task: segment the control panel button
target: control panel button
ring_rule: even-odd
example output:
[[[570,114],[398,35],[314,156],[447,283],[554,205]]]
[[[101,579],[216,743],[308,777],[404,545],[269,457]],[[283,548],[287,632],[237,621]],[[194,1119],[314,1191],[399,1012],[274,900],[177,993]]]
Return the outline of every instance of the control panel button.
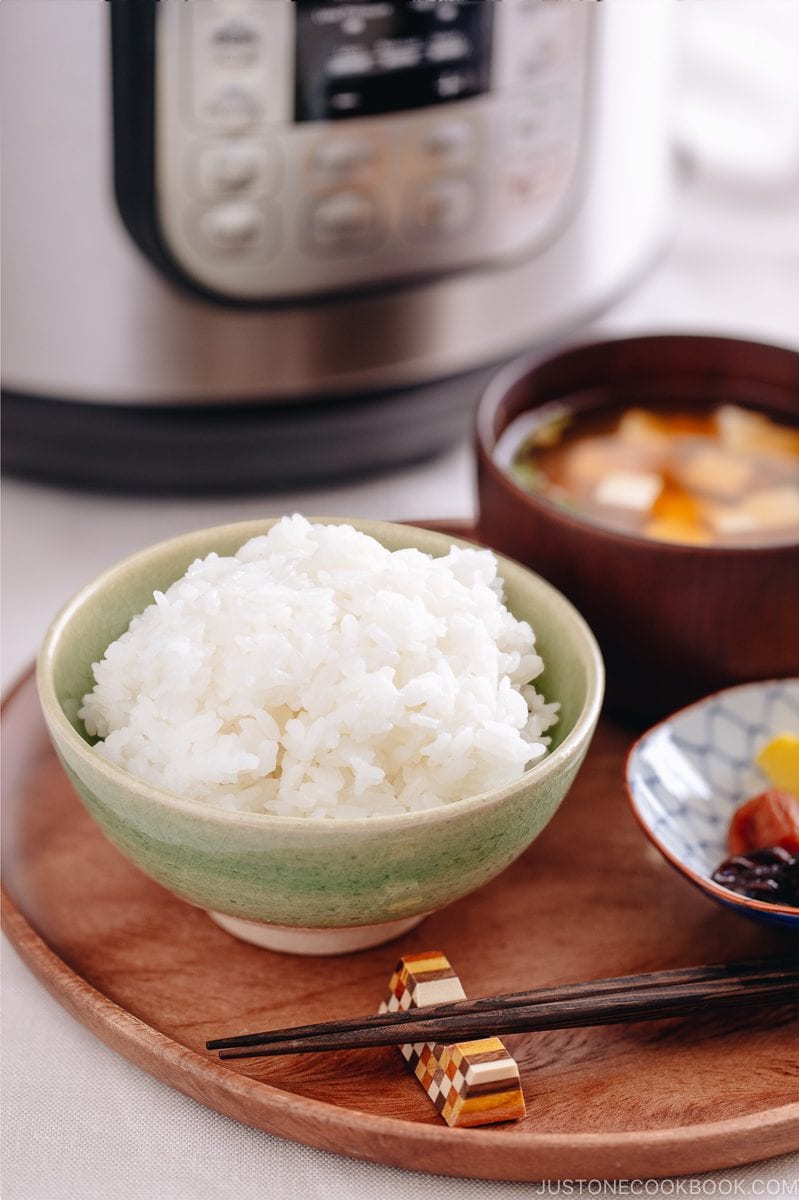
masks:
[[[469,122],[452,120],[436,123],[422,137],[422,147],[425,154],[437,162],[449,164],[466,160],[472,156],[475,143],[475,130]]]
[[[508,115],[509,148],[511,152],[524,153],[536,149],[562,135],[568,124],[568,109],[564,96],[555,94],[545,95],[537,94],[516,105]]]
[[[331,93],[329,103],[331,111],[340,116],[356,114],[362,107],[364,102],[362,94],[358,92],[350,90],[344,90]]]
[[[372,54],[367,48],[355,45],[344,46],[329,59],[327,66],[327,73],[332,76],[354,76],[368,74],[374,67],[374,58]]]
[[[319,143],[313,151],[312,164],[314,175],[322,183],[339,181],[373,166],[377,158],[376,148],[373,142],[364,138],[336,138]]]
[[[254,188],[262,195],[274,190],[278,175],[278,155],[275,147],[253,142],[222,141],[207,145],[200,152],[197,165],[198,188],[204,194],[239,192]]]
[[[462,95],[468,94],[473,88],[474,80],[471,73],[466,70],[462,71],[445,70],[440,73],[435,82],[435,91],[440,100],[444,101],[456,99]]]
[[[311,213],[311,229],[313,242],[320,247],[345,247],[354,243],[361,244],[371,240],[377,229],[377,207],[371,196],[363,191],[348,189],[328,194],[316,203]]]
[[[247,67],[256,62],[260,50],[261,40],[259,28],[246,21],[232,16],[211,30],[210,35],[211,50],[215,61],[220,65],[235,68]]]
[[[361,16],[354,12],[350,12],[345,17],[341,24],[341,32],[347,36],[354,37],[359,36],[365,32],[367,28],[367,21]]]
[[[566,147],[552,147],[546,155],[528,165],[522,164],[512,165],[506,174],[505,185],[506,196],[512,204],[522,209],[531,210],[539,209],[561,197],[565,192],[570,180],[572,167],[572,156]]]
[[[580,55],[581,35],[584,30],[584,21],[577,25],[575,18],[579,19],[582,14],[574,12],[570,6],[559,6],[550,9],[536,6],[526,10],[520,10],[523,20],[517,32],[517,40],[515,48],[516,68],[516,84],[523,85],[538,82],[576,67]]]
[[[419,66],[423,59],[424,46],[420,39],[409,39],[402,40],[384,40],[378,43],[376,47],[377,65],[383,71],[390,71],[404,69],[411,69]]]
[[[458,5],[456,0],[439,0],[435,6],[434,11],[436,16],[440,21],[448,23],[456,20],[458,16]]]
[[[261,239],[264,233],[265,221],[263,213],[253,205],[233,202],[215,207],[202,215],[200,226],[204,238],[213,248],[228,251],[239,251],[249,248]]]
[[[461,232],[470,222],[475,212],[477,196],[474,185],[470,179],[459,177],[437,179],[418,190],[412,204],[412,222],[416,231],[430,235],[443,234],[447,235]]]
[[[447,23],[457,20],[459,13],[459,4],[462,0],[409,0],[409,6],[417,12],[434,15],[440,22]]]
[[[211,95],[201,115],[207,120],[219,128],[231,132],[242,131],[259,120],[263,115],[263,109],[257,96],[251,91],[239,86],[229,86]]]
[[[464,34],[454,31],[449,31],[434,35],[429,41],[426,51],[427,59],[431,62],[448,62],[468,58],[472,51],[472,44]]]

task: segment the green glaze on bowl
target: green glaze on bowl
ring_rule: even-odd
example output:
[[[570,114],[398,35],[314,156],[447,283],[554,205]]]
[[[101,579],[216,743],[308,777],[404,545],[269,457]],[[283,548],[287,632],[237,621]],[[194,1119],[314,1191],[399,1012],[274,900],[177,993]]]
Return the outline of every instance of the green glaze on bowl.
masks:
[[[590,743],[600,709],[605,674],[594,637],[575,609],[544,580],[510,560],[499,558],[509,609],[532,624],[546,668],[535,687],[562,706],[549,755],[512,785],[420,813],[341,820],[293,818],[225,811],[161,791],[110,763],[94,751],[77,715],[84,694],[93,687],[92,664],[152,600],[153,589],[163,590],[183,574],[192,561],[213,551],[230,555],[251,537],[266,533],[274,519],[218,527],[182,536],[133,555],[89,584],[62,611],[49,630],[37,661],[39,695],[51,738],[79,796],[111,841],[139,868],[181,898],[212,911],[247,920],[287,926],[333,929],[393,922],[437,909],[489,881],[520,855],[550,820],[569,788]],[[404,525],[352,520],[347,522],[393,550],[413,546],[436,556],[445,555],[457,539]],[[344,519],[323,519],[316,523],[342,524]]]

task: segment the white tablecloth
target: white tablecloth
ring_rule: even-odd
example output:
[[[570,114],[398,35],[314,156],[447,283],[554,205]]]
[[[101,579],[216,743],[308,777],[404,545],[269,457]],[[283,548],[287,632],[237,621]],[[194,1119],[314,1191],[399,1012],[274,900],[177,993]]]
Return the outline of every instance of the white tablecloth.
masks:
[[[421,1200],[422,1196],[468,1200],[510,1200],[520,1196],[580,1194],[578,1184],[520,1185],[439,1179],[347,1160],[267,1136],[207,1110],[154,1080],[107,1049],[51,1000],[6,944],[4,956],[4,1109],[3,1200],[261,1200],[265,1197],[340,1200]],[[4,488],[4,689],[32,660],[43,631],[62,602],[101,568],[143,545],[195,527],[287,511],[400,519],[473,516],[475,504],[471,448],[463,444],[436,462],[358,484],[283,495],[199,501],[100,497],[14,481]],[[594,332],[687,329],[728,333],[791,345],[799,345],[799,181],[776,192],[742,188],[733,193],[706,178],[688,186],[679,203],[677,227],[672,247],[652,275],[599,324]],[[640,1183],[638,1193],[594,1180],[581,1194],[600,1195],[799,1196],[799,1154],[690,1180]]]

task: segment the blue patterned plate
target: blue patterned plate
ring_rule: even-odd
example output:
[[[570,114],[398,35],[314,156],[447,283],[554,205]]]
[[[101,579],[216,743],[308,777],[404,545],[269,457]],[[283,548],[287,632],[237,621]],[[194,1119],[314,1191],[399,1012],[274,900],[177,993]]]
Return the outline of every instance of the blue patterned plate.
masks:
[[[719,692],[678,712],[649,730],[633,745],[626,763],[626,783],[633,811],[649,838],[675,868],[713,899],[748,916],[768,922],[799,927],[799,909],[753,900],[732,892],[711,880],[712,873],[729,854],[726,837],[735,808],[770,785],[754,761],[759,750],[775,733],[799,730],[799,678],[747,684]]]

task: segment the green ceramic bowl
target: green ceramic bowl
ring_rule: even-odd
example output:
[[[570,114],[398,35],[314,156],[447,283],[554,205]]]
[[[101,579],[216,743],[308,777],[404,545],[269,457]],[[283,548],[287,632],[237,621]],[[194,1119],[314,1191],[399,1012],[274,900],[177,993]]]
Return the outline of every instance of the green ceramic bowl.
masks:
[[[231,555],[247,540],[268,530],[275,521],[263,520],[213,528],[182,536],[135,554],[102,574],[65,607],[47,633],[38,661],[38,690],[51,738],[77,793],[110,840],[137,866],[176,895],[207,910],[229,931],[271,948],[310,953],[336,953],[379,943],[415,925],[424,915],[467,894],[497,875],[524,851],[552,817],[569,788],[590,743],[602,702],[604,671],[595,639],[577,611],[543,579],[508,559],[499,559],[509,609],[532,624],[546,668],[535,687],[562,706],[549,755],[513,784],[419,813],[336,820],[292,818],[224,811],[156,789],[96,754],[77,714],[84,694],[93,687],[92,664],[152,600],[153,589],[165,590],[196,559],[213,551]],[[447,553],[455,538],[408,526],[355,520],[348,522],[392,549],[414,547],[437,556]]]

